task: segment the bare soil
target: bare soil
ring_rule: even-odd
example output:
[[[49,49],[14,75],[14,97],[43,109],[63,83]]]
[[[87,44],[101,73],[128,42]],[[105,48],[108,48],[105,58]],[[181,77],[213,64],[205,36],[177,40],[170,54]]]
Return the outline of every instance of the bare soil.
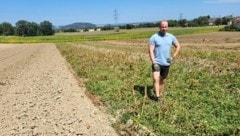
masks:
[[[94,106],[92,102],[85,94],[84,87],[80,86],[79,83],[73,75],[66,62],[57,49],[54,44],[0,44],[0,135],[5,136],[26,136],[30,135],[33,136],[42,135],[46,136],[59,135],[69,135],[100,136],[118,135],[111,126],[112,118],[102,110]]]
[[[240,41],[240,32],[212,32],[214,33],[198,34],[184,35],[176,37],[181,41],[181,43],[211,43],[215,44],[230,43],[239,43]]]
[[[240,32],[213,32],[215,33],[198,34],[186,35],[178,36],[177,38],[184,49],[194,49],[209,50],[213,50],[232,51],[239,51],[240,49]]]
[[[203,44],[223,44],[227,43],[228,44],[232,43],[239,44],[240,42],[240,32],[213,32],[211,33],[199,34],[195,34],[183,35],[177,36],[177,38],[181,44],[185,44],[183,45],[190,44],[194,45]],[[146,39],[140,39],[124,40],[118,41],[114,40],[102,41],[104,43],[113,45],[130,46],[137,46],[141,45],[146,46],[148,43],[149,38],[144,38]]]

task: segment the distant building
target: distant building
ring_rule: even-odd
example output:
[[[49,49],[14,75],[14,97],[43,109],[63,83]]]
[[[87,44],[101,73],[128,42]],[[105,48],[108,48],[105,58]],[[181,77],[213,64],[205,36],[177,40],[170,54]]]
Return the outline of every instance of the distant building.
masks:
[[[87,31],[92,32],[96,31],[94,30],[96,29],[90,29]]]
[[[80,32],[84,32],[84,29],[78,29],[75,31]]]
[[[215,25],[216,18],[210,18],[209,20],[209,24],[210,26]]]
[[[96,28],[96,31],[101,31],[101,28]]]
[[[227,22],[228,27],[230,24],[231,26],[233,21],[231,20]]]

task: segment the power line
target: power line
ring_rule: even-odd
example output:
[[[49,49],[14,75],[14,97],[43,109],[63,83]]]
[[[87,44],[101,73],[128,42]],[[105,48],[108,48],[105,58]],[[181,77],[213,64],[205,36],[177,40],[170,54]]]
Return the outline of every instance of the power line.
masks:
[[[118,15],[119,17],[118,10],[116,9],[114,9],[114,13],[113,16],[115,23],[116,26],[118,22]]]
[[[180,13],[180,18],[178,19],[182,20],[183,19],[183,15],[184,14]]]

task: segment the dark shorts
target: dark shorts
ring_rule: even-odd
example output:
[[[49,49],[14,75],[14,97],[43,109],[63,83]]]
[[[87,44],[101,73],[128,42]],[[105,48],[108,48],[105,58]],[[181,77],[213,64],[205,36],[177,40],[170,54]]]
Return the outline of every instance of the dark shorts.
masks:
[[[152,67],[152,72],[160,72],[160,76],[165,79],[166,78],[167,78],[169,72],[170,66],[162,66],[158,64],[153,64]]]

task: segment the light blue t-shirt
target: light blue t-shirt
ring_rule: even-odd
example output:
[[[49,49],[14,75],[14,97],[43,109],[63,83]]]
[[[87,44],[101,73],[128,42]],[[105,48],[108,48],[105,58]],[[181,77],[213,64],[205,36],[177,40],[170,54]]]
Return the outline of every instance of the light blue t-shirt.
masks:
[[[172,45],[176,43],[177,41],[176,37],[169,33],[167,33],[163,36],[161,36],[159,32],[155,34],[150,37],[149,41],[149,45],[155,46],[154,52],[155,56],[155,63],[159,64],[163,66],[168,66],[171,64],[167,61],[171,56],[171,49]]]

